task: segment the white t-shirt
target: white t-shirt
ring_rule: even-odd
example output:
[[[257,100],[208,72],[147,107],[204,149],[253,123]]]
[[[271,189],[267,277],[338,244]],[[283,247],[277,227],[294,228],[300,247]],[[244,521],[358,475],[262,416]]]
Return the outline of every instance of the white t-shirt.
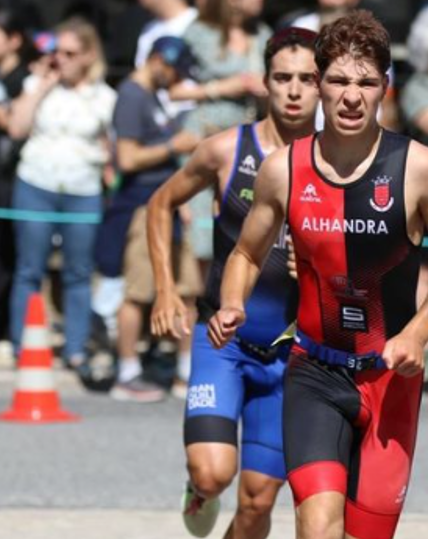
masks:
[[[103,165],[107,162],[109,155],[106,147],[102,140],[110,131],[113,112],[117,93],[103,81],[75,88],[68,88],[59,84],[52,89],[39,105],[35,115],[32,131],[21,152],[21,158],[17,171],[18,176],[28,183],[49,191],[78,195],[94,195],[101,192],[101,177]],[[25,82],[24,91],[33,92],[39,80],[32,74]]]
[[[138,40],[135,62],[135,66],[138,67],[145,62],[150,52],[153,43],[160,37],[169,36],[182,37],[188,27],[196,18],[199,12],[194,8],[189,7],[182,13],[176,17],[166,20],[156,19],[143,28]]]
[[[292,26],[306,29],[311,30],[315,32],[319,32],[320,28],[320,13],[313,12],[296,18],[292,23]]]

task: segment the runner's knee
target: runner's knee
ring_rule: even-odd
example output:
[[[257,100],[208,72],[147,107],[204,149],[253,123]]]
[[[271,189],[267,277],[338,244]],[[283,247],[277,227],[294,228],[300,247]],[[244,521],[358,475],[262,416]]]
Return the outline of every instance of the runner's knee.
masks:
[[[343,539],[345,498],[340,492],[325,492],[309,498],[298,507],[296,513],[296,524],[298,532],[297,539]]]
[[[189,463],[188,467],[191,480],[193,485],[198,493],[205,498],[212,498],[217,496],[230,485],[234,477],[236,470],[227,465],[227,467],[213,466],[211,462],[207,461],[208,462],[195,464]]]
[[[343,539],[343,527],[344,525],[343,518],[332,518],[328,515],[319,514],[315,517],[313,514],[311,518],[297,518],[298,539]]]
[[[273,508],[275,500],[275,497],[265,492],[249,496],[240,499],[238,510],[241,514],[245,515],[247,518],[259,520],[261,518],[269,518],[271,512]]]

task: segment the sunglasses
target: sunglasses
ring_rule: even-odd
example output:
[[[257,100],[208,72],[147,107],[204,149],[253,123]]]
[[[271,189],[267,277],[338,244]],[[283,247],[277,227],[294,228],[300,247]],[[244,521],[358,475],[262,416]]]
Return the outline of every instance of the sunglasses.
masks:
[[[56,53],[55,54],[66,57],[66,58],[71,59],[76,57],[81,54],[82,54],[82,51],[71,50],[67,49],[57,48],[54,52]]]

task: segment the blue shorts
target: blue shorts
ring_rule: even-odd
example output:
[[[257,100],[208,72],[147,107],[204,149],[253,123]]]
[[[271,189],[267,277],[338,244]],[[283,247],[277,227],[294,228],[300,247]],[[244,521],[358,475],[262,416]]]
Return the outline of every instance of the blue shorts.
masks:
[[[286,475],[282,436],[283,379],[286,365],[285,358],[276,358],[266,363],[243,351],[237,342],[233,341],[220,350],[214,349],[207,338],[207,325],[199,323],[194,328],[192,351],[192,366],[186,405],[185,429],[185,444],[211,442],[237,444],[238,419],[242,418],[241,451],[241,469],[255,471],[284,481]]]

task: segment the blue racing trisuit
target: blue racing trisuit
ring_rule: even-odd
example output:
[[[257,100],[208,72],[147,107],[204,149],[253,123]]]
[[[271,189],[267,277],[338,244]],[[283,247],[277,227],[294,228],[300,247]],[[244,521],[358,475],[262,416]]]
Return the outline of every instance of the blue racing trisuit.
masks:
[[[285,479],[285,469],[282,438],[282,419],[283,379],[288,351],[284,349],[273,349],[269,346],[295,317],[297,305],[297,282],[288,275],[287,269],[286,228],[285,222],[278,240],[266,261],[256,286],[246,305],[247,319],[245,325],[239,328],[236,338],[220,350],[214,349],[208,341],[206,323],[211,315],[219,308],[220,285],[225,264],[239,237],[243,222],[249,211],[253,198],[254,181],[264,156],[259,144],[254,125],[240,125],[234,164],[214,227],[214,257],[204,297],[198,303],[199,319],[194,331],[192,353],[192,367],[187,399],[184,437],[186,445],[204,442],[216,442],[237,445],[237,423],[242,416],[242,449],[241,468],[255,471],[280,479]]]

